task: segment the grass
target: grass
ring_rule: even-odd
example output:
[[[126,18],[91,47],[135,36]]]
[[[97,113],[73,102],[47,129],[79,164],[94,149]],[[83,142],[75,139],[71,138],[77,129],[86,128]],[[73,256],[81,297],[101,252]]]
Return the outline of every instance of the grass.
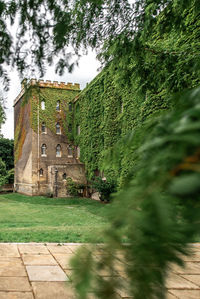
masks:
[[[108,226],[108,217],[110,205],[104,205],[99,202],[84,198],[48,198],[40,196],[31,197],[14,193],[8,194],[0,194],[0,242],[103,242],[102,230]]]

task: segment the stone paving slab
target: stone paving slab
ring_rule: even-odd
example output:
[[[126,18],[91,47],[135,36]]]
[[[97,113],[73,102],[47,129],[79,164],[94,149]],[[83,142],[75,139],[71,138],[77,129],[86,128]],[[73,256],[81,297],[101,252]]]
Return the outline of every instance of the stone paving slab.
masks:
[[[31,291],[30,283],[29,282],[27,277],[0,277],[0,291],[19,291],[23,292],[27,291]]]
[[[1,292],[0,290],[0,298],[3,299],[34,299],[33,294],[32,292]]]
[[[171,290],[171,293],[177,297],[174,298],[185,299],[199,299],[200,297],[200,290]]]
[[[47,245],[47,247],[50,252],[50,253],[55,254],[70,254],[74,252],[70,249],[71,248],[67,246],[55,245]]]
[[[28,244],[19,244],[18,247],[20,253],[25,255],[25,254],[29,255],[38,254],[36,255],[43,254],[50,254],[46,246],[44,245]]]
[[[0,245],[0,256],[7,257],[20,257],[18,250],[18,248],[16,244],[8,244],[10,243],[6,244],[2,243]]]
[[[19,258],[15,260],[11,259],[9,261],[8,257],[7,260],[4,261],[0,260],[0,277],[6,276],[17,277],[24,276],[26,277],[27,275],[24,266]]]
[[[54,259],[52,255],[22,255],[22,258],[25,265],[57,265],[57,263],[55,259]]]
[[[67,281],[68,279],[64,271],[58,266],[26,266],[26,268],[28,275],[30,281]]]
[[[54,257],[59,264],[60,264],[62,268],[66,270],[69,269],[69,270],[72,269],[74,268],[70,265],[70,261],[74,254],[67,254],[63,255],[62,253],[62,255],[58,254],[54,254]]]
[[[69,262],[71,258],[80,246],[86,246],[81,244],[69,243],[62,244],[50,243],[45,244],[39,243],[18,244],[12,243],[0,243],[0,299],[76,299],[72,285],[72,267]],[[191,245],[193,252],[190,256],[184,257],[185,267],[182,268],[176,265],[172,265],[170,273],[166,283],[167,293],[166,299],[200,299],[200,243],[196,243]],[[124,265],[122,257],[116,264],[116,278],[125,282],[124,287],[117,291],[119,299],[126,299],[131,298],[126,290],[126,275],[124,271]],[[103,246],[98,243],[94,253],[97,260],[104,254]],[[101,270],[98,274],[106,278],[106,271]],[[89,299],[95,299],[94,295],[90,292]],[[117,254],[121,257],[120,253]]]
[[[33,291],[36,299],[74,299],[76,298],[74,294],[73,287],[72,289],[71,283],[57,282],[32,282]]]

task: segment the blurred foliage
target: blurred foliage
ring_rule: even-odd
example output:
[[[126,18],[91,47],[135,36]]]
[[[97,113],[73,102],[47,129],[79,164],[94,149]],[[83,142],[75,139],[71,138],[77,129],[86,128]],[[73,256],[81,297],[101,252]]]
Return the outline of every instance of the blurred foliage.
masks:
[[[0,158],[0,187],[4,185],[7,181],[7,176],[6,165],[4,161],[3,162],[2,158]]]
[[[75,285],[80,298],[87,298],[89,291],[95,293],[97,298],[117,298],[118,288],[126,288],[135,299],[146,298],[165,298],[165,279],[172,263],[183,264],[181,255],[190,253],[189,243],[194,241],[194,236],[200,234],[200,87],[174,97],[174,109],[166,114],[153,119],[148,124],[146,128],[142,127],[127,137],[128,143],[120,143],[126,149],[135,144],[136,136],[145,130],[143,144],[137,149],[139,160],[125,189],[118,192],[115,197],[110,216],[110,227],[105,233],[107,241],[103,247],[103,254],[96,260],[94,248],[79,252],[72,262],[75,265],[79,263],[74,275]],[[118,270],[117,266],[120,261],[124,261],[124,270],[127,277],[123,283],[113,272]],[[117,163],[119,149],[116,145],[116,151],[112,153],[107,162]],[[85,257],[88,261],[87,266],[79,261]],[[107,272],[106,277],[100,275],[102,270]]]
[[[13,168],[14,166],[14,141],[12,139],[8,139],[6,138],[0,137],[0,156],[5,163],[6,165],[6,169],[9,170]]]

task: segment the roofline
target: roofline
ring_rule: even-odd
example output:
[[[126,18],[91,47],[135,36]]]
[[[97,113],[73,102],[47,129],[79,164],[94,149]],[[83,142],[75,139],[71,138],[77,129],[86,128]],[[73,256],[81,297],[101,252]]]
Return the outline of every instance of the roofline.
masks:
[[[69,83],[55,81],[47,80],[46,81],[42,80],[31,79],[26,85],[25,87],[23,83],[28,81],[24,80],[22,82],[22,88],[18,96],[15,98],[13,107],[14,106],[15,106],[25,93],[26,90],[31,86],[36,86],[44,88],[54,88],[64,90],[81,91],[80,88],[80,84],[78,83],[74,83],[68,82]]]

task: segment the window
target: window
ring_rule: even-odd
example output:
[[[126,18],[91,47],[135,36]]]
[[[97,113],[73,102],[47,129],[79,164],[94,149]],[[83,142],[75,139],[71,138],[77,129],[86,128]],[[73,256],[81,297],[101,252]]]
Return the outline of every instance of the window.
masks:
[[[59,123],[56,123],[56,134],[61,134],[61,128]]]
[[[39,175],[42,176],[43,176],[43,171],[42,167],[39,171]]]
[[[77,157],[79,160],[80,156],[80,147],[77,147]]]
[[[121,112],[122,114],[124,110],[124,106],[122,102],[121,104]]]
[[[75,108],[77,113],[79,112],[80,108],[79,104],[77,104]]]
[[[44,110],[45,110],[45,101],[43,99],[41,102],[41,109]]]
[[[69,111],[72,111],[72,103],[69,103],[69,107],[68,105],[69,108]]]
[[[60,111],[60,101],[58,99],[56,106],[56,111]]]
[[[61,157],[61,147],[59,143],[56,147],[56,157]]]
[[[72,125],[70,123],[68,126],[68,132],[71,133],[72,131]]]
[[[42,156],[46,156],[46,151],[47,147],[46,144],[42,144],[41,150],[41,154]]]
[[[63,175],[63,180],[66,180],[67,176],[65,172]]]
[[[77,135],[80,135],[80,125],[77,125]]]
[[[68,157],[73,157],[73,153],[72,148],[71,146],[68,146]]]
[[[41,129],[42,133],[46,133],[46,127],[45,122],[42,122]]]

